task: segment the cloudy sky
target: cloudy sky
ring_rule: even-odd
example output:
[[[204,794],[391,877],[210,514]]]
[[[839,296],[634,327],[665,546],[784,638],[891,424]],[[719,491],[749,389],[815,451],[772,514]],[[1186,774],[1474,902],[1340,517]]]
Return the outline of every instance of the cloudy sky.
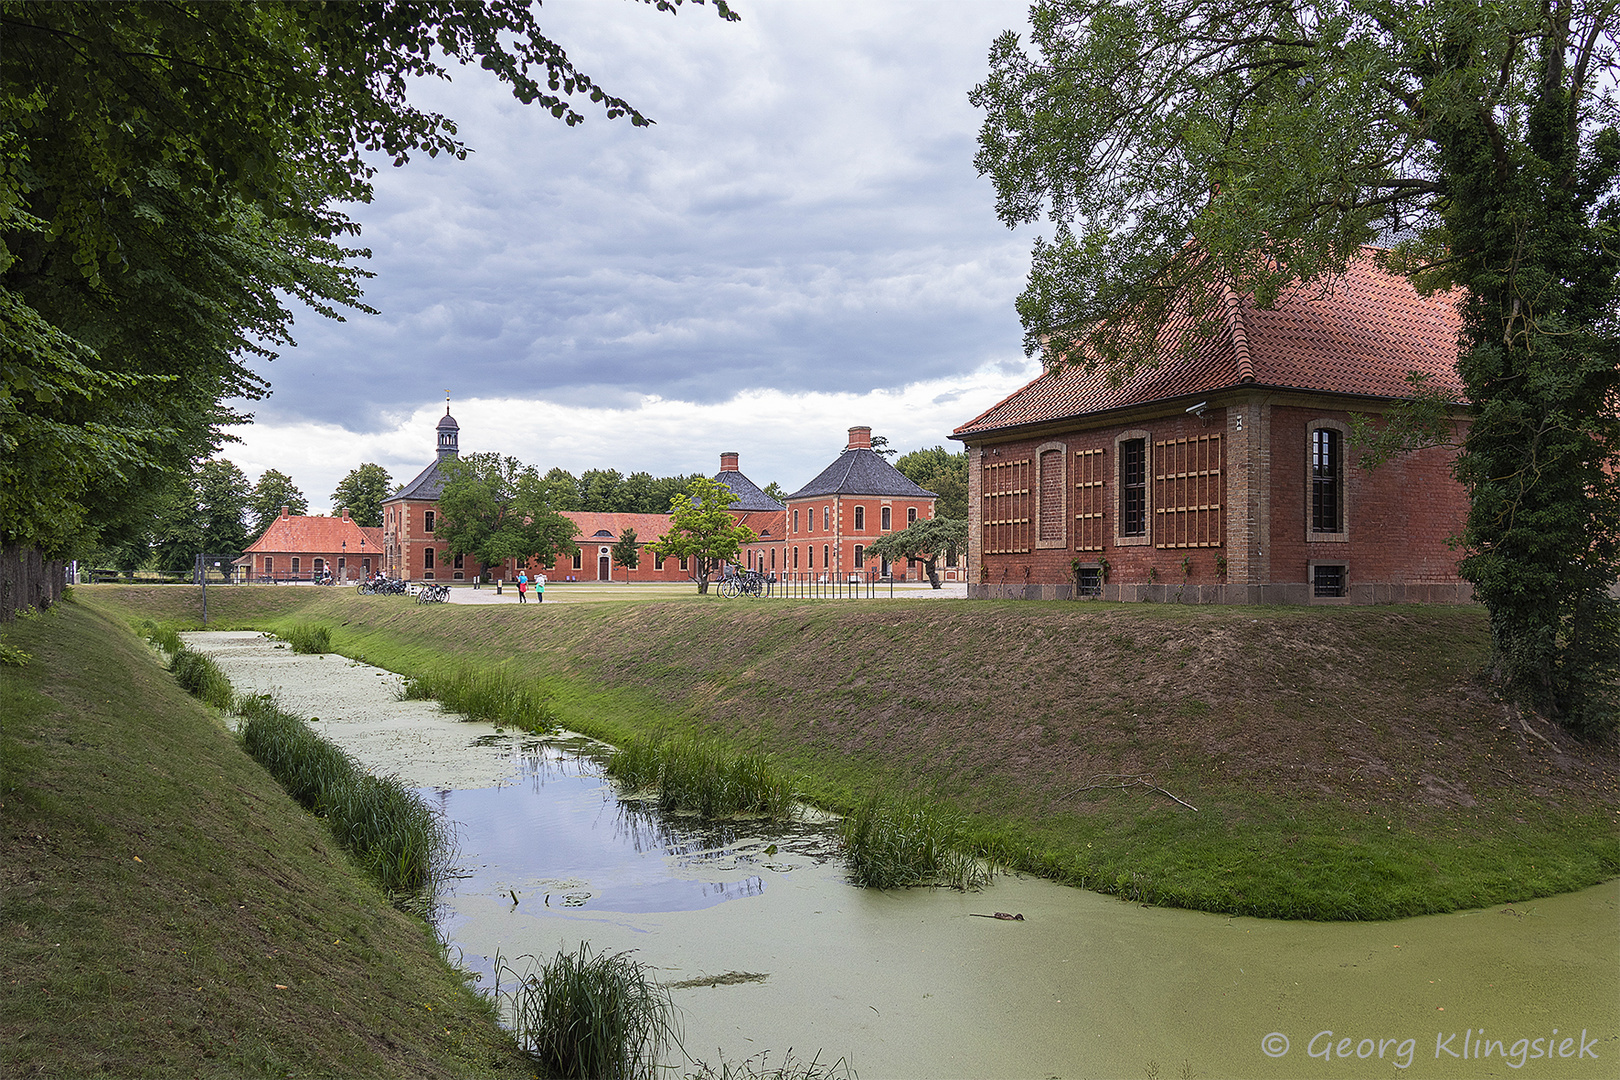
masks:
[[[403,483],[431,460],[434,426],[449,392],[465,452],[495,450],[545,468],[714,473],[721,451],[738,451],[747,476],[791,490],[808,481],[843,448],[847,427],[865,423],[903,450],[948,443],[948,433],[1031,377],[1013,304],[1027,270],[1033,230],[1009,231],[994,218],[992,188],[972,167],[979,118],[966,93],[985,76],[990,42],[1003,29],[1025,30],[1026,4],[996,0],[737,0],[741,23],[722,23],[709,8],[684,7],[673,17],[627,0],[546,0],[541,21],[580,68],[658,122],[641,130],[580,105],[588,121],[574,128],[515,101],[504,86],[475,68],[417,88],[416,101],[454,117],[475,153],[463,162],[422,158],[378,172],[375,201],[352,211],[373,254],[366,301],[382,313],[335,322],[301,312],[296,346],[263,368],[274,389],[226,452],[253,479],[272,466],[290,474],[321,513],[337,480],[362,461],[378,461]]]

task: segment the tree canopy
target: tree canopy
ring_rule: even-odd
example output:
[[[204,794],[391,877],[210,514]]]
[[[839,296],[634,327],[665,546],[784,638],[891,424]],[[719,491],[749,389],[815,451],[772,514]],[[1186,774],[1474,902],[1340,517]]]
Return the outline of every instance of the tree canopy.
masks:
[[[759,538],[748,526],[737,523],[729,508],[736,499],[729,487],[711,478],[699,476],[689,481],[685,491],[675,496],[671,510],[671,529],[652,545],[660,557],[688,558],[700,593],[707,594],[710,575],[724,563],[737,561],[742,546],[756,542]]]
[[[939,589],[941,585],[937,570],[939,557],[953,550],[965,550],[967,538],[967,519],[937,517],[930,519],[919,519],[901,530],[885,534],[866,547],[866,554],[895,560],[903,558],[914,559],[923,563],[932,588]]]
[[[252,538],[257,539],[280,514],[282,506],[287,506],[290,515],[299,516],[306,515],[309,509],[307,499],[300,489],[296,487],[290,476],[275,469],[267,469],[248,494],[247,503]]]
[[[376,463],[365,463],[352,470],[338,484],[331,497],[332,512],[339,515],[344,507],[350,510],[350,518],[363,527],[381,527],[383,523],[382,504],[393,491],[392,478],[386,469]]]
[[[1028,350],[1055,366],[1075,361],[1120,370],[1156,361],[1168,319],[1210,328],[1234,292],[1267,307],[1288,291],[1335,278],[1368,247],[1425,291],[1459,286],[1464,324],[1458,364],[1470,426],[1455,469],[1471,498],[1460,571],[1491,611],[1495,674],[1518,695],[1586,732],[1612,729],[1620,613],[1605,593],[1620,571],[1620,484],[1612,457],[1620,441],[1617,299],[1620,139],[1616,132],[1615,5],[1607,0],[1387,3],[1382,0],[1041,0],[1032,8],[1030,49],[1009,31],[993,44],[990,76],[970,97],[985,113],[976,165],[996,184],[998,214],[1009,226],[1049,219],[1054,233],[1037,241],[1027,287],[1017,302]]]
[[[445,542],[453,554],[472,555],[486,570],[514,558],[521,566],[534,559],[549,570],[559,554],[575,554],[574,524],[550,508],[542,479],[532,466],[525,466],[515,458],[492,453],[477,453],[449,459],[439,465],[445,481],[438,501],[439,517],[434,537]]]
[[[966,450],[952,452],[941,445],[911,452],[897,458],[894,463],[897,470],[917,484],[939,496],[935,510],[936,518],[966,519],[968,502],[968,463]]]
[[[183,483],[172,486],[169,496],[153,519],[150,539],[159,569],[181,571],[191,568],[198,553],[237,557],[249,542],[246,523],[249,486],[246,477],[234,463],[224,459],[211,459],[198,464]]]
[[[342,307],[360,310],[361,250],[347,245],[359,229],[343,208],[371,198],[374,153],[403,165],[413,153],[466,155],[452,119],[413,104],[408,93],[413,80],[446,76],[451,65],[477,64],[508,84],[516,96],[573,125],[584,118],[572,103],[583,98],[638,126],[651,121],[578,70],[536,22],[539,6],[520,0],[388,0],[366,4],[54,3],[0,0],[0,433],[0,542],[32,545],[54,556],[141,529],[147,494],[219,448],[222,427],[246,419],[223,403],[261,398],[268,384],[249,366],[290,341],[291,302],[335,318]],[[673,11],[682,0],[649,0],[659,10]],[[736,18],[722,0],[715,0],[722,19]]]

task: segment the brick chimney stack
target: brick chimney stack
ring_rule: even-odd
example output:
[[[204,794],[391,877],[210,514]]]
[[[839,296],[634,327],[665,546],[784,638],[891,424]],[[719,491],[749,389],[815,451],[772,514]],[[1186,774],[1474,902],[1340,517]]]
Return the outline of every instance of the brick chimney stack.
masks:
[[[872,429],[868,426],[856,426],[848,429],[849,440],[846,450],[858,449],[870,449],[872,444]]]
[[[289,518],[289,505],[283,505],[280,509],[280,516],[283,520]]]
[[[341,516],[342,520],[347,521],[350,519],[350,513],[348,507],[341,508]]]
[[[739,454],[736,452],[722,452],[720,456],[721,466],[721,471],[739,471]]]

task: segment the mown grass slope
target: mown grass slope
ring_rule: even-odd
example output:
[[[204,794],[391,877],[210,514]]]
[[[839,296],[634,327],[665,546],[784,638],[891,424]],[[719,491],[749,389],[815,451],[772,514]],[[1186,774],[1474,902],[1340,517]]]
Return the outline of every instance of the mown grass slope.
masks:
[[[401,913],[346,860],[319,821],[300,810],[244,752],[211,711],[185,694],[128,627],[79,603],[63,603],[50,613],[6,627],[6,641],[33,656],[27,666],[0,671],[0,1076],[533,1076],[486,1006],[443,961],[424,923]]]
[[[1004,862],[1064,881],[1151,902],[1230,912],[1305,918],[1383,918],[1480,906],[1576,889],[1620,874],[1620,756],[1613,745],[1579,744],[1551,725],[1506,706],[1474,680],[1489,651],[1484,612],[1458,608],[1249,608],[952,601],[730,601],[718,598],[532,607],[417,606],[405,600],[318,589],[210,589],[214,623],[272,628],[296,619],[329,624],[335,649],[408,674],[448,662],[506,665],[545,686],[566,725],[612,741],[636,735],[698,734],[769,751],[825,806],[849,810],[876,788],[934,796],[966,814],[975,844]],[[148,617],[184,625],[195,619],[195,590],[105,587],[90,599],[132,620]]]

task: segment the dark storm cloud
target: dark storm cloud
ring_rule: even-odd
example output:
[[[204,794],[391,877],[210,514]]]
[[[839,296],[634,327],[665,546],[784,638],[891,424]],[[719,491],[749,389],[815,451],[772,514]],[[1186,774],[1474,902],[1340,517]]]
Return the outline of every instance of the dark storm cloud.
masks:
[[[991,190],[971,167],[978,118],[966,101],[996,31],[1023,24],[1021,4],[875,2],[857,4],[744,3],[742,24],[724,25],[705,8],[683,8],[675,19],[636,4],[546,3],[542,20],[580,66],[658,120],[649,130],[593,114],[576,129],[520,105],[481,71],[457,70],[453,84],[423,84],[418,99],[456,118],[475,153],[465,162],[419,158],[403,169],[381,168],[374,203],[354,210],[373,255],[367,301],[382,313],[335,323],[305,314],[296,327],[299,343],[266,369],[276,392],[255,410],[263,422],[321,421],[364,432],[441,394],[540,398],[568,405],[629,406],[645,395],[703,403],[724,401],[743,389],[858,393],[966,372],[1019,354],[1019,331],[1011,305],[1027,266],[1028,237],[1011,234],[994,219]]]

